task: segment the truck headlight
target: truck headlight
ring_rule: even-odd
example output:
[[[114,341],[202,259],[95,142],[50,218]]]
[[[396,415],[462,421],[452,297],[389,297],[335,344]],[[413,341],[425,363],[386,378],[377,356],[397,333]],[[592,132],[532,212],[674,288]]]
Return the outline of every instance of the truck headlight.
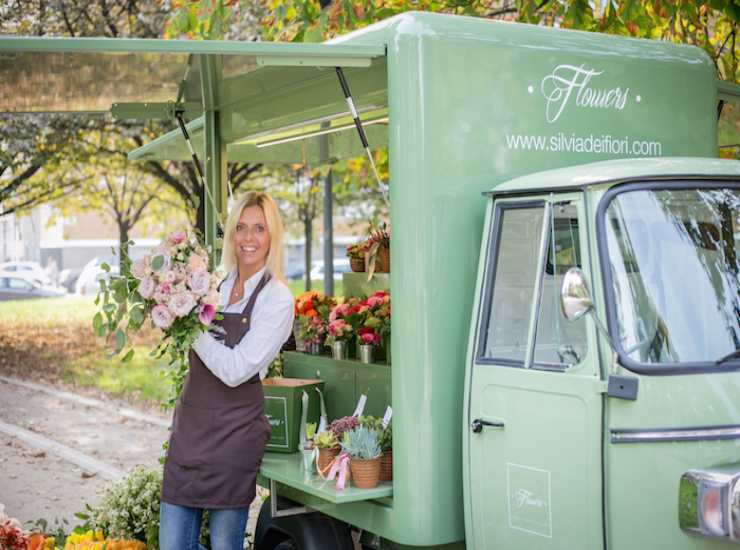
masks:
[[[710,537],[727,539],[740,542],[740,464],[711,470],[691,470],[683,474],[680,482],[679,495],[679,526],[685,531]]]

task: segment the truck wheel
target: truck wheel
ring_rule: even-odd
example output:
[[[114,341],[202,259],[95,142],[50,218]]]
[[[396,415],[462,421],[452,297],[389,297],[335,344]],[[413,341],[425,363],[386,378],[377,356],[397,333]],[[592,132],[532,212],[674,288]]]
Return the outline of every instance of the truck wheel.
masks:
[[[276,518],[272,518],[270,512],[270,502],[269,498],[262,504],[255,531],[255,550],[354,550],[349,525],[323,514],[316,512]],[[288,508],[298,505],[286,499],[279,498],[279,509]]]

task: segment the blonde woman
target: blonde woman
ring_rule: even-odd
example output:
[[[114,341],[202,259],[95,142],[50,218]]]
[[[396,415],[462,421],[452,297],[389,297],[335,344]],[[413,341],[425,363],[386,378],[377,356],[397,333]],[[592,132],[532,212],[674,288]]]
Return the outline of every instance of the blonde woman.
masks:
[[[260,381],[267,373],[268,366],[290,334],[293,321],[293,298],[284,281],[282,272],[283,226],[277,207],[268,194],[252,192],[241,197],[231,211],[225,227],[221,265],[229,274],[220,287],[222,320],[218,323],[217,334],[202,333],[190,351],[190,369],[176,408],[164,471],[160,511],[160,550],[199,550],[198,539],[203,511],[208,510],[212,550],[242,550],[249,505],[255,496],[256,478],[270,432],[263,410],[264,398]]]

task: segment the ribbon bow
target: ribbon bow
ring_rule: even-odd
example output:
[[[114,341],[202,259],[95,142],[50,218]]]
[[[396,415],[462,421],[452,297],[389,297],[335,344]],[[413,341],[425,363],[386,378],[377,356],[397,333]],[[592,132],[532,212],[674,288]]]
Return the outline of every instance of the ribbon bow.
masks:
[[[349,473],[349,456],[346,452],[342,452],[332,461],[330,469],[326,479],[328,480],[332,480],[337,477],[336,489],[340,491],[344,490],[346,481]]]

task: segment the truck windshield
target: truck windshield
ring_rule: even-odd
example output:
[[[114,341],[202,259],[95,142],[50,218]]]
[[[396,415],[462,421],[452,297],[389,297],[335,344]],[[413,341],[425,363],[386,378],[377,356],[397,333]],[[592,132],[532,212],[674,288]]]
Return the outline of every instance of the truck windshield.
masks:
[[[607,245],[613,304],[621,351],[628,360],[648,365],[667,364],[712,364],[740,348],[740,187],[717,183],[714,187],[643,189],[618,192],[607,206],[604,230]],[[737,359],[718,366],[737,365]]]

